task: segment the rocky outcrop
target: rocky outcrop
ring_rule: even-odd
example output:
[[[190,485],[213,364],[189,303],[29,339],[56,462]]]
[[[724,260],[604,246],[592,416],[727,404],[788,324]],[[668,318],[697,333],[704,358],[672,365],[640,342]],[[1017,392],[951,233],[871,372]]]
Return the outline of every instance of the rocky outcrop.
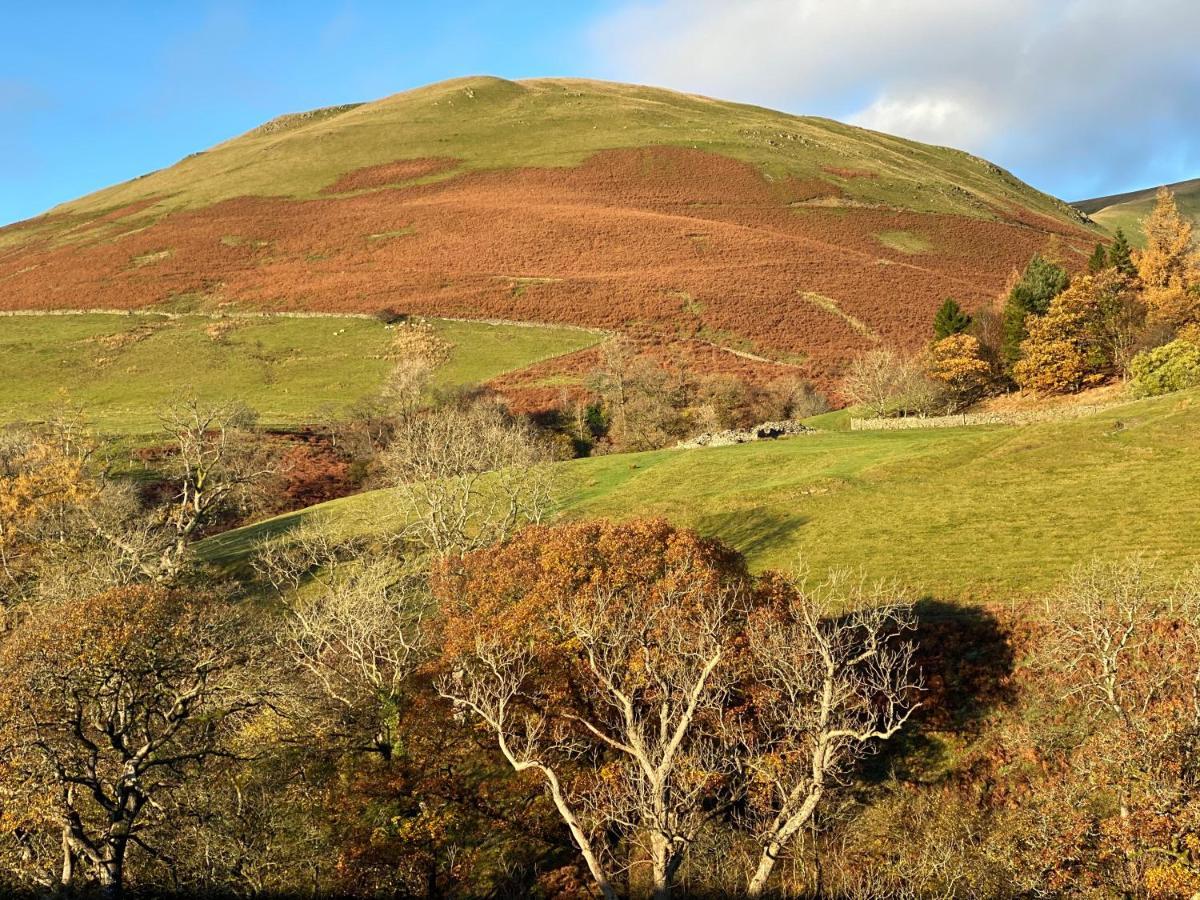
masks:
[[[762,423],[747,430],[727,430],[702,434],[677,444],[677,448],[686,449],[704,447],[714,447],[727,446],[813,432],[814,430],[798,421],[788,420]]]

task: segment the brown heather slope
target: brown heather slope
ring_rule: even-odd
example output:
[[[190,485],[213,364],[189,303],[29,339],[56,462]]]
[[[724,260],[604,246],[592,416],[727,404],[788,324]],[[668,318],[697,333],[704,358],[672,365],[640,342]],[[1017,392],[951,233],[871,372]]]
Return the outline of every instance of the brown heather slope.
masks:
[[[774,360],[829,386],[850,356],[879,343],[913,348],[926,339],[932,314],[947,295],[974,307],[999,291],[1011,272],[1056,233],[1082,255],[1096,237],[1048,202],[1024,206],[1003,193],[987,197],[962,189],[972,214],[909,209],[870,199],[885,179],[893,198],[908,189],[891,174],[864,169],[864,158],[825,155],[814,172],[778,173],[714,150],[662,145],[594,150],[573,165],[460,167],[452,155],[406,154],[402,139],[386,161],[340,173],[321,188],[296,196],[244,196],[204,203],[192,199],[172,212],[170,196],[150,195],[118,207],[62,210],[0,231],[0,308],[219,308],[223,306],[366,313],[390,306],[413,313],[566,323],[629,330],[690,348],[686,357],[698,368],[760,372],[764,364],[711,349],[712,345]],[[944,195],[961,201],[950,185]]]

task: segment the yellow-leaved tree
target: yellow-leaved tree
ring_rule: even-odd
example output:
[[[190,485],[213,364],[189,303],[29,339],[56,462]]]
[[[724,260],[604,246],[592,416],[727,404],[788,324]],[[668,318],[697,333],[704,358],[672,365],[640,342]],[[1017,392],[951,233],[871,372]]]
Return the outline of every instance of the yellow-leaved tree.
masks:
[[[83,472],[83,458],[66,442],[56,442],[43,436],[13,431],[0,440],[0,600],[17,585],[21,568],[43,543],[39,538],[37,526],[43,520],[61,515],[63,509],[87,499],[93,494],[93,488]]]
[[[1096,275],[1077,278],[1070,287],[1055,298],[1044,316],[1029,316],[1026,322],[1028,337],[1020,344],[1021,357],[1013,369],[1013,378],[1022,389],[1044,394],[1075,392],[1101,383],[1111,376],[1123,374],[1132,356],[1145,316],[1142,304],[1129,280],[1114,269]]]
[[[991,366],[985,361],[979,340],[971,335],[959,333],[950,335],[934,342],[925,353],[922,362],[925,376],[945,387],[949,404],[954,408],[960,408],[977,400],[984,394],[992,381]]]
[[[1178,327],[1200,320],[1200,255],[1194,247],[1192,223],[1179,212],[1174,196],[1166,187],[1159,189],[1153,211],[1143,222],[1147,245],[1137,258],[1138,274],[1144,286],[1145,301],[1153,319],[1173,327]]]

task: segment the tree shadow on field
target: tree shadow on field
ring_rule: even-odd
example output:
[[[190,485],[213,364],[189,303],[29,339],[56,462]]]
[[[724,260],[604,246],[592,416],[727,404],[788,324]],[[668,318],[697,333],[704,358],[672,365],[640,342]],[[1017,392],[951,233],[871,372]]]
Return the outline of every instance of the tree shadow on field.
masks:
[[[989,714],[1015,703],[1017,692],[1013,680],[1015,654],[1012,642],[1012,623],[1003,621],[987,608],[928,598],[916,603],[916,633],[909,637],[916,646],[914,661],[923,675],[924,689],[920,696],[921,705],[901,733],[881,747],[879,753],[865,761],[863,776],[869,781],[878,781],[894,775],[905,780],[928,780],[944,773],[950,763],[946,737],[969,741],[980,733]]]
[[[787,548],[795,534],[810,521],[809,517],[795,514],[786,514],[761,506],[706,515],[696,520],[695,527],[702,534],[715,536],[734,547],[745,556],[750,558],[771,553]]]

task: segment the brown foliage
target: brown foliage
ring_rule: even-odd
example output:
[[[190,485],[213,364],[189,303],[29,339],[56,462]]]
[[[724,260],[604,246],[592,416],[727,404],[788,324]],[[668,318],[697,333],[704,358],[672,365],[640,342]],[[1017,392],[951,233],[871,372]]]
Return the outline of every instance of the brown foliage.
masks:
[[[0,784],[1,831],[45,831],[60,837],[61,845],[49,859],[30,859],[32,868],[59,869],[64,888],[80,879],[120,893],[129,846],[147,847],[141,835],[148,826],[168,815],[169,798],[178,785],[220,748],[225,723],[255,704],[237,678],[249,632],[234,610],[160,589],[128,587],[93,596],[36,605],[13,633],[0,642],[0,774],[7,776]]]
[[[195,211],[172,214],[115,239],[57,244],[32,242],[0,257],[7,308],[48,308],[78,305],[80,296],[103,308],[144,307],[184,294],[269,308],[370,312],[393,303],[416,313],[545,321],[624,329],[638,322],[669,338],[743,339],[764,355],[804,356],[802,374],[828,390],[848,356],[870,344],[843,316],[803,299],[799,290],[821,293],[890,344],[917,349],[941,297],[955,294],[971,307],[994,295],[1013,266],[1023,263],[1060,224],[1002,209],[994,220],[859,208],[791,207],[806,200],[796,182],[767,182],[754,167],[705,152],[675,148],[599,152],[578,168],[476,172],[429,184],[309,201],[243,197]],[[880,246],[874,235],[886,230],[910,230],[925,236],[934,248],[918,258]],[[130,260],[167,247],[173,253],[149,265],[132,267]],[[1087,243],[1089,236],[1070,230],[1066,238]],[[400,222],[411,232],[390,237]]]

